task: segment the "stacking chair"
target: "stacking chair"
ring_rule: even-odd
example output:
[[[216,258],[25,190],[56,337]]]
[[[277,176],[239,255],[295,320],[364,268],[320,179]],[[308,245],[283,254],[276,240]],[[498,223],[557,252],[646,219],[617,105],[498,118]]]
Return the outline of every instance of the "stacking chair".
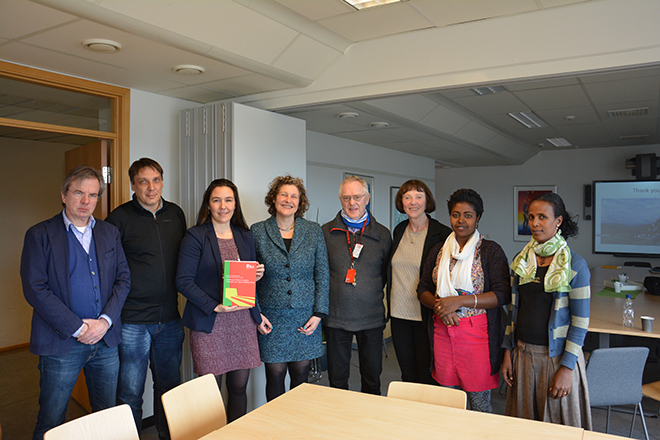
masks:
[[[466,409],[467,401],[467,395],[464,391],[440,386],[414,383],[406,382],[394,381],[389,384],[387,396],[388,397],[421,402],[461,409]]]
[[[214,374],[207,374],[184,383],[168,391],[162,395],[162,402],[172,440],[196,440],[226,425],[226,413],[222,398]]]
[[[51,429],[44,434],[44,440],[140,440],[130,406],[124,403],[123,405],[95,412],[63,424],[57,427]]]
[[[586,370],[590,401],[590,406],[607,406],[606,432],[609,433],[611,406],[616,405],[634,405],[634,409],[629,437],[632,437],[637,409],[639,408],[646,440],[650,440],[641,404],[642,396],[642,376],[649,351],[648,347],[618,347],[614,348],[595,349],[590,355]]]

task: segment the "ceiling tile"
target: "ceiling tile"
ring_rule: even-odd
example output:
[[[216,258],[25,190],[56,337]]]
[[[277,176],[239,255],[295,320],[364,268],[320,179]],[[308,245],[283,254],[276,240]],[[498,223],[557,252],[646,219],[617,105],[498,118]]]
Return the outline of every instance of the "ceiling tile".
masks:
[[[179,88],[163,90],[159,91],[159,94],[177,98],[189,100],[201,103],[205,103],[228,99],[233,97],[232,95],[210,90],[196,86],[187,86]]]
[[[302,34],[300,34],[293,42],[280,56],[273,64],[273,66],[288,72],[307,78],[317,78],[325,68],[329,66],[341,53],[334,49]]]
[[[104,0],[101,6],[110,9],[193,39],[266,64],[271,64],[276,58],[297,36],[298,32],[274,20],[232,1],[180,1],[144,0],[137,1],[115,0]]]
[[[37,4],[27,0],[2,0],[0,3],[0,36],[7,39],[14,39],[46,29],[51,28],[76,19],[77,17]]]
[[[455,136],[459,138],[472,143],[480,146],[486,143],[495,137],[496,133],[490,129],[485,127],[482,125],[473,121],[467,125],[457,132],[456,132]]]
[[[156,77],[141,74],[107,64],[92,61],[82,62],[80,58],[20,43],[8,43],[0,47],[0,58],[27,65],[63,73],[69,75],[87,78],[111,84],[116,84],[125,87],[138,89],[151,92],[180,86],[182,84]]]
[[[364,103],[377,108],[412,121],[419,122],[435,108],[439,105],[421,95],[408,95],[406,96],[396,96],[394,97],[365,100]]]
[[[531,90],[516,92],[515,96],[527,106],[536,110],[555,109],[561,109],[573,107],[581,107],[590,105],[590,101],[584,92],[581,86],[577,85],[547,88],[542,88]]]
[[[660,94],[660,79],[656,76],[651,77],[633,78],[626,80],[621,80],[595,83],[585,84],[584,86],[592,101],[595,105],[606,104],[613,104],[637,101],[646,101],[651,95],[655,100]]]
[[[210,82],[202,84],[204,88],[220,91],[237,96],[259,93],[266,91],[280,90],[285,89],[293,87],[292,86],[272,78],[257,74],[251,74],[243,76]]]
[[[277,2],[310,19],[316,21],[343,14],[352,12],[356,12],[354,8],[342,1],[330,0],[276,0]]]
[[[456,99],[455,101],[469,110],[479,115],[498,114],[505,114],[508,112],[530,111],[530,108],[522,102],[512,93],[507,92],[494,94],[469,97]]]
[[[379,7],[366,9],[325,19],[319,21],[320,24],[353,41],[361,41],[390,35],[433,27],[432,23],[406,2],[389,4]]]
[[[503,1],[481,0],[445,0],[441,1],[435,0],[411,0],[411,3],[431,20],[437,26],[446,26],[452,24],[469,22],[489,18],[516,14],[535,10],[539,9],[534,0],[511,0]]]
[[[588,123],[600,122],[598,115],[590,105],[586,107],[578,107],[542,110],[535,110],[535,113],[551,126],[556,127],[567,125],[578,125]],[[567,116],[574,116],[573,120],[566,119]]]
[[[420,123],[433,129],[453,135],[462,128],[469,124],[470,119],[451,110],[440,105],[420,121]]]

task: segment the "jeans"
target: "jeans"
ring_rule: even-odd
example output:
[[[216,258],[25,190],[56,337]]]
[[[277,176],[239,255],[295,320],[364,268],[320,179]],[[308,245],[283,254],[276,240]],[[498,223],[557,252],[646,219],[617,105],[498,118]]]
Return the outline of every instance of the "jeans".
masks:
[[[99,343],[92,345],[87,345],[77,342],[69,353],[63,356],[39,356],[40,383],[39,410],[33,440],[42,440],[46,431],[65,422],[68,403],[80,372],[84,370],[92,411],[98,411],[115,406],[116,402],[117,379],[119,370],[118,347],[110,348],[102,339]]]
[[[117,393],[117,404],[128,404],[131,408],[138,432],[141,432],[143,397],[148,365],[151,369],[154,384],[154,411],[157,431],[160,439],[170,439],[166,418],[163,411],[161,398],[162,394],[175,387],[181,383],[180,367],[182,358],[182,345],[184,338],[184,331],[179,319],[163,324],[122,324],[122,342],[119,346],[119,358],[120,362],[119,379]]]
[[[324,327],[327,341],[328,370],[330,386],[335,388],[348,389],[348,382],[350,374],[350,361],[353,336],[355,336],[358,344],[359,367],[361,378],[361,392],[380,395],[380,377],[382,370],[382,346],[384,325],[377,328],[352,332],[336,328]]]

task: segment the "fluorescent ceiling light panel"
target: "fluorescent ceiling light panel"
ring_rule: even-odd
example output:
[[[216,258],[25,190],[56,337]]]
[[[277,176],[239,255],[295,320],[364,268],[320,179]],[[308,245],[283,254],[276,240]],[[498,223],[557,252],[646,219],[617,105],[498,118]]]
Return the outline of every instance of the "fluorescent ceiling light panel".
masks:
[[[470,89],[479,95],[485,95],[498,93],[507,92],[507,89],[503,86],[489,86],[487,87],[483,87],[471,88],[473,89]]]
[[[546,138],[546,140],[556,147],[569,147],[573,145],[569,142],[569,141],[564,138]]]
[[[648,115],[649,110],[647,106],[643,108],[625,109],[607,111],[610,118],[618,117],[641,116]]]
[[[539,128],[548,126],[544,121],[532,112],[528,111],[529,112],[509,113],[507,114],[528,128]]]
[[[391,3],[402,1],[403,0],[343,0],[348,4],[359,10],[371,7],[380,6]]]

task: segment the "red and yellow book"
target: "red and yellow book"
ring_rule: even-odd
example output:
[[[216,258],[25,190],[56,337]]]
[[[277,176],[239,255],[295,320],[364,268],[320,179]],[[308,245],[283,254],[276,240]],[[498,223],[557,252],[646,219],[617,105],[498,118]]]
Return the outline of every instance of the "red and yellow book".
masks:
[[[256,277],[257,262],[253,261],[224,261],[223,300],[222,304],[225,306],[240,306],[255,307]]]

